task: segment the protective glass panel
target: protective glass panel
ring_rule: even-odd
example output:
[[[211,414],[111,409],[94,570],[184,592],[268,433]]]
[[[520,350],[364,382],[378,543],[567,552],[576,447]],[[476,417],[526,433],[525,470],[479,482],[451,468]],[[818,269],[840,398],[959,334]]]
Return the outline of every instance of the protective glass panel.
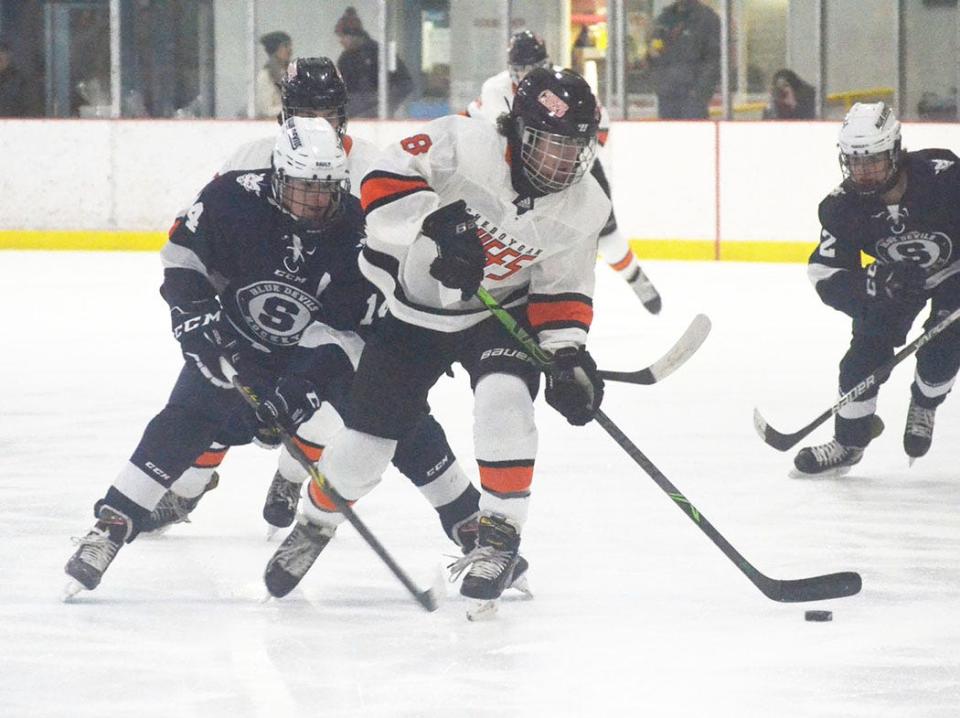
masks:
[[[956,0],[924,0],[924,2],[903,3],[904,96],[898,99],[896,108],[901,119],[914,119],[934,121],[953,121],[957,120],[958,50],[958,12]]]
[[[893,100],[897,84],[897,3],[886,0],[859,0],[855,3],[838,0],[829,0],[825,3],[826,23],[824,42],[827,49],[825,72],[826,79],[824,117],[830,119],[840,119],[855,101]]]
[[[730,24],[730,82],[734,119],[812,119],[815,114],[816,91],[810,79],[804,79],[799,72],[790,66],[787,43],[789,6],[788,0],[741,0],[733,3],[734,15]]]
[[[213,0],[152,0],[145,3],[120,3],[121,67],[121,116],[126,117],[207,117],[213,114],[214,98]]]

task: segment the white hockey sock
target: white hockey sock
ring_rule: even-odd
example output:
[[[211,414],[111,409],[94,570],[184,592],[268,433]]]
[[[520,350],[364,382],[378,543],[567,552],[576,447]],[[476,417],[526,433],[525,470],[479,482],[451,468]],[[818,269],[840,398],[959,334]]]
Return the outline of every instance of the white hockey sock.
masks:
[[[480,498],[479,507],[482,512],[503,514],[522,527],[526,520],[538,438],[532,399],[524,381],[518,377],[506,374],[490,374],[480,379],[475,390],[474,442],[483,490]]]

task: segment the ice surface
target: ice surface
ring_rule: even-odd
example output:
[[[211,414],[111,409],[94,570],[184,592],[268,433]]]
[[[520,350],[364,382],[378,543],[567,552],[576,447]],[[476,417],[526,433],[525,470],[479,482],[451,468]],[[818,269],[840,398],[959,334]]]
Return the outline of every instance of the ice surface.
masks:
[[[92,521],[91,504],[105,491],[173,384],[180,359],[157,288],[161,271],[155,254],[7,253],[0,255],[0,298],[6,330],[0,369],[0,716],[140,717],[421,716],[957,716],[960,710],[960,407],[955,398],[940,409],[932,452],[909,469],[900,443],[913,361],[900,365],[879,399],[888,429],[848,477],[834,480],[789,480],[792,453],[780,454],[758,440],[750,418],[755,404],[778,429],[794,431],[834,401],[837,364],[847,342],[850,323],[818,302],[800,265],[647,263],[645,267],[665,298],[662,316],[649,316],[621,281],[601,265],[591,347],[604,369],[633,369],[657,359],[701,310],[713,319],[713,334],[692,361],[656,387],[608,385],[604,409],[735,546],[768,575],[788,579],[841,570],[861,571],[865,587],[857,597],[808,605],[783,605],[766,600],[596,425],[575,430],[539,401],[540,449],[530,516],[523,541],[535,600],[505,600],[495,621],[469,624],[454,585],[438,613],[423,613],[349,526],[342,530],[297,591],[284,600],[263,603],[262,569],[280,537],[268,544],[259,512],[277,455],[249,446],[228,454],[219,488],[203,500],[191,523],[123,549],[98,590],[62,604],[63,565]],[[356,509],[403,566],[425,587],[450,549],[431,509],[400,476],[392,472]],[[474,474],[467,379],[462,372],[433,391],[432,402],[466,468]],[[807,608],[833,610],[832,623],[804,622]],[[829,424],[811,437],[818,443],[830,438]]]

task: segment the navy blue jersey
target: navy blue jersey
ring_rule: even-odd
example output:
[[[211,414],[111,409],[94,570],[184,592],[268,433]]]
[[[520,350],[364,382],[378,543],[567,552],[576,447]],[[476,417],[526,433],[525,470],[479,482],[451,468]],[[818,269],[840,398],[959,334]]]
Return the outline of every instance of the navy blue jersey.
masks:
[[[906,261],[917,262],[924,268],[929,277],[960,261],[960,249],[956,246],[960,237],[960,159],[952,152],[943,148],[904,153],[903,161],[908,184],[899,204],[886,206],[879,196],[866,197],[847,191],[841,186],[829,194],[819,205],[819,216],[822,227],[819,245],[809,259],[808,273],[824,303],[855,316],[866,301],[866,284],[861,267],[861,251],[883,264]],[[935,277],[932,285],[927,287],[933,290],[938,283]]]
[[[226,172],[210,182],[172,228],[169,241],[161,252],[166,274],[160,292],[170,306],[208,297],[218,297],[229,320],[251,345],[268,353],[295,347],[308,326],[316,320],[337,329],[356,331],[375,303],[375,289],[360,273],[356,260],[364,237],[364,217],[357,198],[346,196],[340,214],[321,233],[299,231],[293,219],[276,205],[270,190],[272,170]]]

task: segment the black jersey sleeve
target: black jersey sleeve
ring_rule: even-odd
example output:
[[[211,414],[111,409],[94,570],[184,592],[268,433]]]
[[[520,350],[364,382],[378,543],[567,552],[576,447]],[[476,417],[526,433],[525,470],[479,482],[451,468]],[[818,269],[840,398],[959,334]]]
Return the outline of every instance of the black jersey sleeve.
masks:
[[[808,276],[822,301],[826,304],[853,317],[860,313],[866,299],[865,279],[860,260],[860,245],[857,239],[855,226],[845,219],[843,195],[839,189],[822,201],[818,212],[821,224],[820,241],[808,261]]]

